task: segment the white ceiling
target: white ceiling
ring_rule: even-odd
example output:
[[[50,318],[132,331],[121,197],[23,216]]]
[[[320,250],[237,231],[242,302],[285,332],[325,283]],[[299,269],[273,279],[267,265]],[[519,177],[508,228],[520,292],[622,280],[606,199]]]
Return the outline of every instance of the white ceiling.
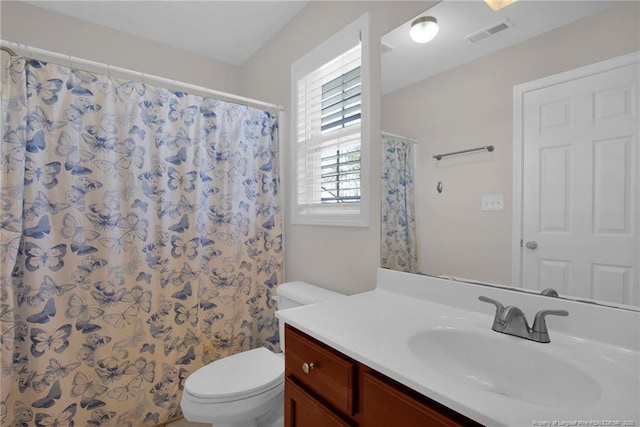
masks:
[[[278,1],[189,1],[183,0],[159,1],[46,1],[26,1],[33,5],[162,43],[214,59],[231,65],[240,66],[272,37],[309,2],[300,0]]]
[[[191,1],[187,0],[158,1],[154,0],[129,1],[109,0],[60,1],[51,0],[22,0],[33,5],[176,47],[239,67],[257,51],[303,8],[308,4],[310,0],[267,0],[255,1],[233,0],[228,1],[208,0]],[[394,49],[382,55],[382,93],[385,94],[571,22],[603,9],[611,4],[611,0],[560,1],[520,0],[494,13],[483,1],[445,0],[419,15],[432,15],[438,19],[440,31],[434,40],[426,44],[415,43],[409,37],[410,20],[385,35],[381,41]],[[464,36],[496,23],[506,18],[514,24],[512,28],[472,45],[463,40]]]
[[[430,15],[436,18],[441,28],[434,40],[425,44],[419,44],[412,41],[408,35],[412,19],[383,36],[382,42],[394,49],[382,55],[382,93],[386,94],[406,86],[481,57],[577,20],[604,9],[612,4],[611,0],[605,1],[554,1],[520,0],[500,10],[495,12],[482,1],[445,0],[417,16]],[[476,43],[470,45],[462,38],[477,31],[498,23],[504,19],[509,19],[515,26]]]

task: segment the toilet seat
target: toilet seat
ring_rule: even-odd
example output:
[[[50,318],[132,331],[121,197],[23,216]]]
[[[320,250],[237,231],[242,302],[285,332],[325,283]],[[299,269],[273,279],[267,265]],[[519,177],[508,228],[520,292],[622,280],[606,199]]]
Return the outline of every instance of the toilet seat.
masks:
[[[184,386],[184,392],[202,403],[219,403],[230,402],[244,399],[264,393],[280,386],[284,380],[284,358],[280,355],[274,353],[262,347],[240,353],[220,359],[200,368],[188,377]]]

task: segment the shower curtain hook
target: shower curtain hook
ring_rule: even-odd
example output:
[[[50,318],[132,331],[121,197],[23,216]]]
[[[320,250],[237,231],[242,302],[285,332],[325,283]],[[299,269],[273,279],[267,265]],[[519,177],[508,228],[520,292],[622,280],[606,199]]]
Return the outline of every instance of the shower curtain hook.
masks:
[[[69,68],[72,69],[73,69],[73,63],[72,56],[69,54],[67,54],[67,56],[69,64]]]
[[[144,86],[145,82],[145,73],[143,72],[141,72],[141,82]]]

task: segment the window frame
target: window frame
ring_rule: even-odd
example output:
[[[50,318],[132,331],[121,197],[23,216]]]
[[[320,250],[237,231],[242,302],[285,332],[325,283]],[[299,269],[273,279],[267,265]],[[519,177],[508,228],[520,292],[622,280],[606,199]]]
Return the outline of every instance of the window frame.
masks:
[[[330,226],[370,227],[370,143],[371,139],[370,120],[370,103],[371,85],[370,72],[369,13],[365,13],[291,65],[291,89],[290,154],[291,199],[290,206],[291,212],[290,219],[292,224]],[[298,184],[298,89],[299,80],[354,47],[354,40],[360,40],[361,54],[361,104],[360,139],[360,201],[347,203],[321,203],[312,205],[299,203]]]

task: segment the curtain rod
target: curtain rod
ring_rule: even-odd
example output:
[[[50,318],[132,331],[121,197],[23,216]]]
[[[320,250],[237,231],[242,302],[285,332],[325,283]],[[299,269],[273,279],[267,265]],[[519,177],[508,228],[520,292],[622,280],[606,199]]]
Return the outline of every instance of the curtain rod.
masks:
[[[0,40],[0,49],[6,52],[13,57],[20,56],[16,52],[24,52],[24,56],[33,59],[40,59],[75,68],[89,67],[89,71],[95,70],[106,71],[108,75],[114,73],[138,79],[143,83],[151,82],[174,89],[180,89],[193,94],[205,95],[210,95],[241,104],[275,109],[279,111],[284,111],[284,106],[253,99],[183,82],[137,71],[114,66],[89,60],[42,49],[10,41]]]
[[[413,138],[407,137],[400,135],[391,133],[389,132],[383,131],[380,133],[384,136],[390,137],[393,138],[397,138],[402,139],[415,144],[419,143],[419,140]]]

